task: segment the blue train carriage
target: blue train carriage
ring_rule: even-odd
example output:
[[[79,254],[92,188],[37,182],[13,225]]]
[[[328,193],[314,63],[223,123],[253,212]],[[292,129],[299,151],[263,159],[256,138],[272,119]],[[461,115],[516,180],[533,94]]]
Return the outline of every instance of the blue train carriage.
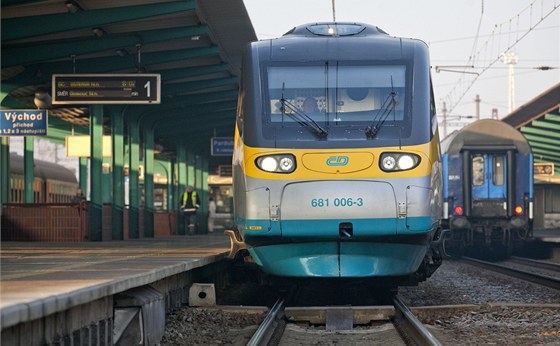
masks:
[[[232,242],[232,256],[238,249],[246,249],[254,261],[264,272],[282,277],[317,278],[372,278],[385,285],[414,284],[429,277],[441,263],[439,224],[442,210],[440,148],[430,75],[428,48],[423,41],[393,37],[374,26],[354,23],[318,23],[296,27],[281,38],[256,42],[249,45],[244,54],[233,154],[234,215],[235,229],[229,232]]]
[[[532,237],[533,205],[533,158],[529,144],[522,134],[510,125],[497,120],[484,119],[477,121],[450,135],[442,141],[444,184],[444,222],[451,231],[445,241],[446,250],[452,254],[461,255],[466,250],[472,249],[481,250],[499,257],[509,256],[514,249],[521,246],[527,238]]]

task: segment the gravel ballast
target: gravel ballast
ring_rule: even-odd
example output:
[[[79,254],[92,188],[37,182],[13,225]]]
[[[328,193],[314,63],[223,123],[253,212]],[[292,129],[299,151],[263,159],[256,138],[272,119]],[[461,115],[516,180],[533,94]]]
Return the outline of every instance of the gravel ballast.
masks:
[[[438,315],[422,315],[422,322],[428,325],[431,331],[446,344],[463,345],[560,345],[560,295],[560,291],[512,278],[456,261],[449,260],[444,262],[432,277],[416,286],[399,288],[399,294],[405,303],[412,307],[468,304],[477,306],[476,309],[455,312]],[[170,314],[167,318],[166,331],[161,346],[193,345],[245,345],[264,316],[263,312],[247,314],[201,308],[185,307]],[[299,345],[313,345],[314,341],[312,337],[308,343],[303,342]],[[533,307],[534,304],[543,305],[550,303],[549,307]]]

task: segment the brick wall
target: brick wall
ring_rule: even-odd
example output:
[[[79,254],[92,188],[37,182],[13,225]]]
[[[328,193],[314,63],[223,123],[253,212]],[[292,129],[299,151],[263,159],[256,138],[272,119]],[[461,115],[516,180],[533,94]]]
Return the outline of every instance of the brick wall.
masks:
[[[88,212],[86,202],[79,205],[71,204],[22,204],[4,205],[2,209],[1,232],[1,237],[2,241],[24,241],[73,242],[87,241],[89,232]]]

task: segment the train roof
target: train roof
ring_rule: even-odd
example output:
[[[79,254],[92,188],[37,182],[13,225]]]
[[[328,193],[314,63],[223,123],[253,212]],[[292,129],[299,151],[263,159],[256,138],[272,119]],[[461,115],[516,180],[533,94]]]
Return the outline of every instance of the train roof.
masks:
[[[516,129],[510,125],[499,120],[487,119],[482,119],[474,122],[466,126],[462,129],[454,132],[441,141],[441,146],[442,152],[448,154],[456,154],[460,152],[464,149],[494,149],[499,148],[506,149],[515,147],[519,153],[525,154],[531,153],[531,149],[525,137]]]
[[[45,179],[49,179],[72,183],[77,183],[77,179],[74,172],[63,166],[50,162],[34,159],[34,176]],[[10,152],[10,173],[13,174],[24,175],[24,158],[14,152]]]
[[[257,53],[260,61],[298,61],[303,62],[333,60],[371,60],[388,61],[401,60],[416,61],[418,66],[423,65],[429,66],[429,58],[428,47],[426,43],[418,39],[391,36],[381,29],[375,26],[361,23],[321,22],[298,25],[279,38],[263,40],[251,43],[252,50]]]
[[[378,34],[389,35],[377,26],[362,23],[350,22],[318,22],[316,23],[310,23],[297,26],[292,29],[282,36],[324,36],[328,37],[345,36],[359,36],[380,35]]]

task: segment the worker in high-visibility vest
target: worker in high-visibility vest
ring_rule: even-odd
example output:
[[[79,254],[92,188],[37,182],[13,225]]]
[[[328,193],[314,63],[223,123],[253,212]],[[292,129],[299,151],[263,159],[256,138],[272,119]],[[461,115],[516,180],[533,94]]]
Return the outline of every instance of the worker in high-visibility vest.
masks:
[[[187,230],[189,234],[194,234],[196,229],[196,213],[200,205],[200,199],[196,191],[193,191],[193,186],[188,185],[185,192],[183,193],[181,201],[181,207],[185,214],[185,221],[187,226]]]

